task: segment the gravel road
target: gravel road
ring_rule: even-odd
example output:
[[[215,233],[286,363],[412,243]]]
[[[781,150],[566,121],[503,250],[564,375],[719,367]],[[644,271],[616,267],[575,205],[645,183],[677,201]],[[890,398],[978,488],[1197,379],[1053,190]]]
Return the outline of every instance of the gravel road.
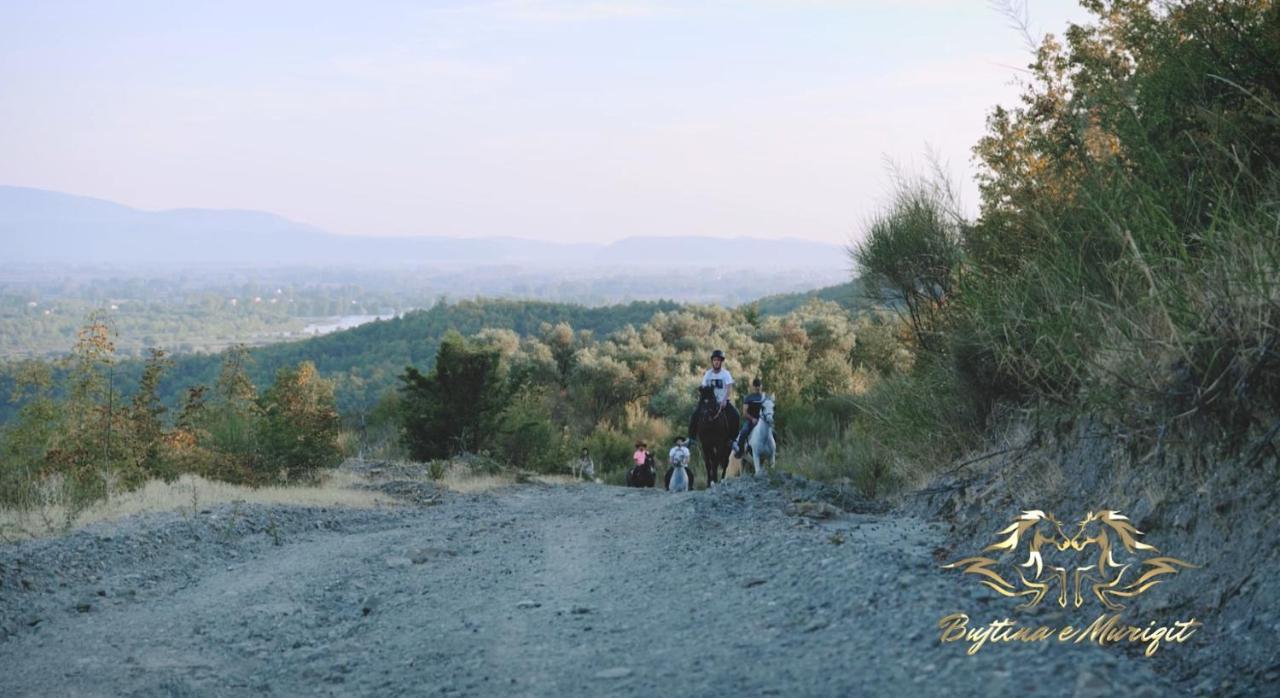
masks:
[[[190,516],[148,515],[51,539],[0,546],[0,688],[2,696],[417,695],[657,696],[766,695],[966,696],[1017,693],[1052,696],[1177,695],[1136,649],[1042,643],[993,645],[969,657],[964,643],[940,644],[937,621],[959,610],[991,621],[1010,615],[1010,603],[961,576],[938,569],[946,531],[921,520],[868,513],[834,512],[829,505],[808,505],[816,486],[787,478],[743,478],[708,491],[680,494],[592,485],[520,485],[482,494],[445,496],[438,504],[372,510],[224,507]]]

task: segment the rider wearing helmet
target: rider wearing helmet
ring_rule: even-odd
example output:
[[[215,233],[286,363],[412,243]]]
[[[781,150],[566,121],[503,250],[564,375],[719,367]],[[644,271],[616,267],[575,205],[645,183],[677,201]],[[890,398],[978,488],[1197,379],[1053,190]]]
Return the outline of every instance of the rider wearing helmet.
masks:
[[[717,349],[712,352],[710,357],[711,367],[706,370],[702,379],[701,387],[711,387],[714,391],[717,400],[721,409],[729,409],[730,423],[735,425],[740,417],[732,403],[732,389],[734,381],[729,371],[723,367],[725,356],[723,350]],[[697,426],[701,419],[701,402],[691,417],[689,431],[691,440],[697,440]]]

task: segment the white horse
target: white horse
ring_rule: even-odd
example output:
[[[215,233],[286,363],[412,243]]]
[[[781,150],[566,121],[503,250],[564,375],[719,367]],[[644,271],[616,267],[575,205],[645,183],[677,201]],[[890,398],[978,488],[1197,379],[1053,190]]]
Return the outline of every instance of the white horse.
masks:
[[[765,471],[762,463],[767,455],[770,470],[776,467],[776,441],[774,437],[774,405],[773,396],[765,395],[761,408],[761,415],[756,425],[752,430],[748,438],[747,444],[751,452],[755,475],[762,475]]]
[[[685,492],[689,490],[689,482],[687,466],[683,464],[677,466],[673,466],[673,470],[668,489],[672,492]]]

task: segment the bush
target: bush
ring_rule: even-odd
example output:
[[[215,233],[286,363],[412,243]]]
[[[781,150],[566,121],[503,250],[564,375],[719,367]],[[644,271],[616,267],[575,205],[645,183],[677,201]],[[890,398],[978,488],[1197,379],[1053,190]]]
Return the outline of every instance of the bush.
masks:
[[[945,307],[951,300],[962,258],[962,241],[966,227],[948,193],[949,189],[945,183],[918,180],[899,180],[892,205],[872,219],[864,239],[851,248],[851,256],[871,290],[879,291],[882,297],[896,307],[904,308],[916,340],[922,349],[937,351],[945,348],[941,336],[944,328]]]
[[[507,463],[515,467],[546,473],[563,472],[570,457],[561,430],[550,420],[550,411],[539,391],[525,391],[515,397],[504,411],[499,422],[499,434],[496,440],[498,449]]]
[[[597,473],[602,477],[611,473],[624,473],[632,464],[631,456],[634,451],[635,440],[609,426],[602,426],[593,430],[586,439],[585,445],[594,461]]]
[[[961,376],[983,405],[1008,396],[1056,402],[1080,411],[1104,411],[1118,421],[1144,427],[1189,419],[1240,433],[1279,408],[1280,362],[1274,349],[1280,306],[1280,160],[1280,85],[1273,79],[1280,60],[1280,4],[1191,1],[1159,10],[1147,3],[1087,4],[1099,16],[1093,24],[1071,28],[1065,45],[1046,40],[1032,66],[1033,82],[1018,110],[996,110],[977,152],[982,161],[983,218],[964,240],[970,267],[963,286],[961,324],[954,347]]]
[[[295,369],[280,369],[274,382],[261,399],[262,418],[258,425],[258,440],[261,447],[261,471],[264,476],[281,473],[289,480],[307,479],[313,477],[317,470],[337,465],[343,456],[338,443],[340,419],[335,406],[333,383],[319,377],[312,362],[304,362]]]

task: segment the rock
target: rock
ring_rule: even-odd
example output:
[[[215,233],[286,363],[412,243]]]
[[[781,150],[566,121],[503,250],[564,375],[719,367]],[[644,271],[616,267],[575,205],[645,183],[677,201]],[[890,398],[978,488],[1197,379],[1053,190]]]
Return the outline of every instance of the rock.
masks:
[[[742,588],[751,588],[765,584],[767,581],[766,579],[758,578],[752,578],[745,580],[742,584]]]
[[[632,674],[632,670],[627,667],[615,667],[597,672],[594,676],[598,679],[619,679],[627,677]]]
[[[804,632],[808,633],[823,629],[829,626],[830,621],[826,619],[815,619],[804,628]]]
[[[1097,672],[1086,669],[1078,672],[1073,694],[1074,698],[1100,698],[1112,694],[1110,683]]]
[[[593,611],[589,607],[581,606],[575,606],[570,609],[570,613],[576,615],[582,615],[591,613]]]
[[[87,613],[93,610],[93,604],[86,602],[82,602],[75,605],[75,610],[79,613]]]
[[[413,564],[411,559],[407,557],[386,557],[385,562],[386,566],[390,568],[400,568],[407,567]]]
[[[1213,693],[1216,687],[1216,683],[1211,678],[1207,678],[1195,686],[1193,690],[1196,695],[1209,695]]]
[[[528,609],[539,608],[541,604],[532,600],[525,599],[521,601],[516,604],[516,607],[520,609]]]
[[[433,557],[447,556],[452,557],[458,555],[455,551],[446,549],[434,548],[421,548],[410,552],[409,558],[414,565],[423,564]]]

